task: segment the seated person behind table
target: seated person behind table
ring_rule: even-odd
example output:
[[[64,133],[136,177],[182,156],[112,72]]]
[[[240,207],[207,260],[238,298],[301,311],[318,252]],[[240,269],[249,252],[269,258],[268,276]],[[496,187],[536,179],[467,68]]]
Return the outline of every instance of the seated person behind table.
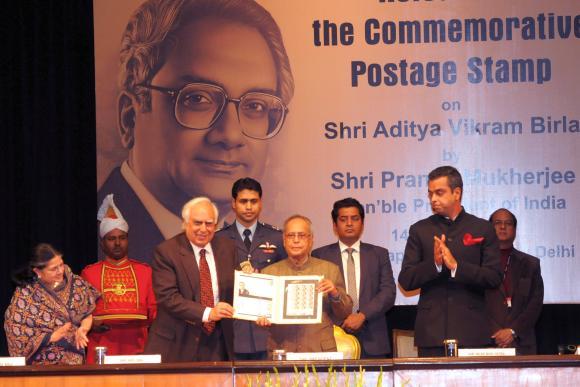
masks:
[[[322,319],[321,324],[272,325],[264,316],[258,319],[257,324],[261,326],[270,326],[270,334],[268,340],[268,351],[283,349],[289,352],[328,352],[337,350],[334,334],[333,321],[342,321],[352,312],[352,300],[346,293],[343,278],[337,265],[314,257],[310,256],[313,243],[313,236],[310,219],[300,215],[294,215],[287,219],[284,225],[284,245],[288,258],[278,262],[263,269],[261,273],[280,276],[297,275],[321,275],[325,277],[319,282],[317,290],[324,294],[323,302]]]
[[[18,286],[6,311],[4,327],[7,339],[10,356],[16,357],[21,356],[26,358],[26,363],[30,365],[49,364],[74,365],[83,363],[85,359],[85,348],[88,343],[87,333],[92,326],[92,315],[99,293],[86,281],[73,273],[68,266],[64,264],[61,253],[48,244],[42,243],[35,247],[34,254],[26,268],[15,274],[14,279]]]

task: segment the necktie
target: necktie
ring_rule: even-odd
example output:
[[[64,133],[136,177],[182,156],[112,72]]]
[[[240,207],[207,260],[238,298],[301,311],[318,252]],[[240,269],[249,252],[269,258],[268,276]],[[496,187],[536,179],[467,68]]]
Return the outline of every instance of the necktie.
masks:
[[[200,279],[200,296],[202,305],[208,307],[214,307],[214,300],[211,277],[209,266],[206,259],[206,250],[201,248],[200,253],[199,265]],[[204,322],[202,325],[203,330],[208,336],[214,331],[216,323],[214,322]]]
[[[353,255],[354,248],[347,248],[346,250],[348,254],[347,263],[347,279],[348,293],[351,298],[353,302],[353,313],[357,313],[359,304],[357,288],[356,283],[356,276],[355,265]]]
[[[249,252],[251,246],[251,242],[250,238],[249,238],[251,234],[251,230],[249,229],[245,229],[243,233],[244,237],[244,239],[243,241],[245,245],[248,252]]]

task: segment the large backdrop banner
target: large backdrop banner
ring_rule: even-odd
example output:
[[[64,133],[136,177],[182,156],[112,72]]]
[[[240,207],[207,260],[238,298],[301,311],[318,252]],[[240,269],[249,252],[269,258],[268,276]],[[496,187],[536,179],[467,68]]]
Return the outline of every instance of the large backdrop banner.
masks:
[[[114,193],[116,202],[130,224],[130,254],[135,258],[151,262],[153,246],[180,231],[180,208],[192,196],[207,195],[219,205],[221,220],[231,221],[231,185],[238,177],[251,176],[261,181],[265,193],[262,220],[279,226],[287,216],[298,212],[313,219],[315,246],[334,242],[330,212],[333,201],[351,196],[362,202],[366,211],[364,241],[388,248],[396,277],[401,267],[409,225],[431,214],[427,193],[427,173],[439,165],[453,165],[461,172],[464,182],[463,205],[467,211],[486,219],[496,208],[507,207],[518,216],[516,247],[540,258],[547,303],[580,303],[580,267],[576,255],[580,238],[579,142],[580,96],[580,3],[575,0],[510,1],[418,0],[295,0],[291,1],[193,0],[102,0],[94,1],[99,201],[108,193]],[[416,304],[416,294],[397,294],[397,304]]]

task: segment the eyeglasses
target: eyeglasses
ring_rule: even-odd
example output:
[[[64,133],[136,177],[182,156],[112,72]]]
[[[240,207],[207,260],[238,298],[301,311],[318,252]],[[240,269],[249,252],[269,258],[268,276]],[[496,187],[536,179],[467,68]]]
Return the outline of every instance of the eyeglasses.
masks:
[[[56,273],[60,271],[64,271],[64,267],[65,267],[64,263],[60,263],[60,264],[53,266],[49,267],[45,267],[43,270],[47,272],[54,273]]]
[[[294,232],[296,233],[289,233],[285,234],[285,238],[289,240],[292,240],[297,239],[301,241],[302,241],[310,237],[311,235],[312,234],[304,233],[298,233]]]
[[[503,226],[508,227],[512,227],[514,226],[514,222],[511,220],[506,220],[504,221],[500,220],[496,220],[492,222],[494,227],[499,227],[503,225]]]
[[[207,130],[218,121],[224,112],[226,105],[230,102],[236,105],[238,120],[241,126],[243,135],[255,139],[268,139],[274,137],[282,128],[288,109],[282,100],[278,97],[270,94],[259,92],[249,92],[236,99],[228,96],[224,89],[216,85],[204,83],[188,83],[180,89],[172,89],[153,85],[139,84],[138,86],[161,92],[173,98],[175,102],[174,112],[177,122],[187,128],[197,130]]]

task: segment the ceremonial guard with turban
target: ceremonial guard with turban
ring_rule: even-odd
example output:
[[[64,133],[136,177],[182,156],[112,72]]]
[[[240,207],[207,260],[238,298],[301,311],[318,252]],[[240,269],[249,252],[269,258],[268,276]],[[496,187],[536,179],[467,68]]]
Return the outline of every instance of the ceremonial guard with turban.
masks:
[[[147,340],[148,328],[156,316],[156,303],[152,285],[152,271],[150,266],[140,261],[128,258],[128,234],[129,226],[114,203],[112,194],[106,196],[98,212],[100,242],[100,246],[105,256],[104,260],[88,266],[82,271],[81,275],[102,293],[102,297],[98,302],[93,313],[94,319],[94,324],[89,336],[89,345],[87,353],[88,363],[94,363],[95,353],[95,346],[107,346],[107,355],[129,355],[142,353]]]

